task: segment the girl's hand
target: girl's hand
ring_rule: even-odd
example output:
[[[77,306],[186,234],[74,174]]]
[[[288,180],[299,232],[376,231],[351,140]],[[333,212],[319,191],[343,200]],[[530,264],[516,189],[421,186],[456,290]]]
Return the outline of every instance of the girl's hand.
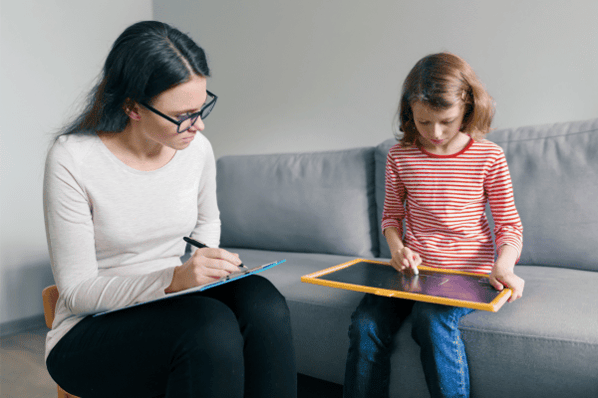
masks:
[[[239,266],[241,262],[238,255],[229,252],[223,249],[209,248],[203,248],[195,251],[191,258],[182,265],[175,268],[171,284],[165,289],[165,293],[173,293],[204,284],[212,282],[216,279],[226,276],[231,273],[239,270]]]
[[[498,257],[492,269],[489,279],[490,284],[497,290],[502,291],[505,286],[512,290],[511,296],[507,302],[512,302],[522,297],[525,282],[523,279],[514,274],[514,268],[518,255],[517,250],[508,245],[502,245],[498,251]]]
[[[510,288],[512,291],[511,297],[509,298],[508,302],[512,302],[522,297],[523,292],[525,283],[523,279],[519,277],[511,270],[504,270],[504,271],[500,268],[495,266],[492,271],[489,277],[489,281],[492,286],[497,290],[502,291],[506,287]]]
[[[422,262],[420,255],[407,247],[401,247],[403,248],[393,251],[391,260],[390,265],[394,267],[397,271],[402,272],[406,269],[410,267],[413,272],[413,269],[419,266]]]

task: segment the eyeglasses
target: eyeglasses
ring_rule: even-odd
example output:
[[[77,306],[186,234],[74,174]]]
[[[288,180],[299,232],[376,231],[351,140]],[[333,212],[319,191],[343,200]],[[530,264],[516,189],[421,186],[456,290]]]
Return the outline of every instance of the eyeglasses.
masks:
[[[177,125],[177,132],[182,133],[186,131],[192,127],[201,116],[202,121],[210,114],[214,107],[217,99],[217,96],[209,91],[206,90],[208,97],[206,102],[200,110],[200,111],[187,115],[180,117],[178,121],[166,115],[154,108],[148,104],[143,102],[140,104],[152,112],[164,118]]]

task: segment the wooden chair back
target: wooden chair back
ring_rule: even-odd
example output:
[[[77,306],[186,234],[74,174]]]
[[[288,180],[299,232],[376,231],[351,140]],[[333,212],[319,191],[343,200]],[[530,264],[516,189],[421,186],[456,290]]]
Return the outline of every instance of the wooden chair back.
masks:
[[[55,311],[56,305],[59,295],[58,288],[54,285],[46,287],[47,288],[43,289],[42,294],[44,313],[45,322],[47,327],[51,329],[55,316]],[[58,398],[79,398],[75,396],[68,393],[59,386],[57,385]]]

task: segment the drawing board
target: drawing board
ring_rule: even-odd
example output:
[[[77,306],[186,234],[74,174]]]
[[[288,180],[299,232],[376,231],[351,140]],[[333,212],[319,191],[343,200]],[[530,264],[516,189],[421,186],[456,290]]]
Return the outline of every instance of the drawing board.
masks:
[[[440,269],[422,266],[418,267],[420,275],[415,275],[409,271],[402,273],[396,270],[386,262],[372,260],[357,259],[301,277],[302,282],[385,296],[463,307],[495,312],[507,301],[511,294],[511,290],[507,288],[498,292],[489,282],[487,275]]]

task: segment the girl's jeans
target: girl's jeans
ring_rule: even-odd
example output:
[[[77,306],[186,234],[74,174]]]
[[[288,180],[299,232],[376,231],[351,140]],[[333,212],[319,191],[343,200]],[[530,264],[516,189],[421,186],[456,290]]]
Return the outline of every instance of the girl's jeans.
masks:
[[[390,369],[390,356],[394,337],[403,321],[411,313],[413,317],[413,325],[412,336],[421,348],[421,359],[428,388],[432,397],[469,397],[469,376],[467,360],[463,343],[458,328],[460,318],[475,310],[465,308],[453,307],[366,294],[353,314],[349,332],[350,344],[346,365],[344,392],[344,398],[366,397],[372,398],[389,396]]]

